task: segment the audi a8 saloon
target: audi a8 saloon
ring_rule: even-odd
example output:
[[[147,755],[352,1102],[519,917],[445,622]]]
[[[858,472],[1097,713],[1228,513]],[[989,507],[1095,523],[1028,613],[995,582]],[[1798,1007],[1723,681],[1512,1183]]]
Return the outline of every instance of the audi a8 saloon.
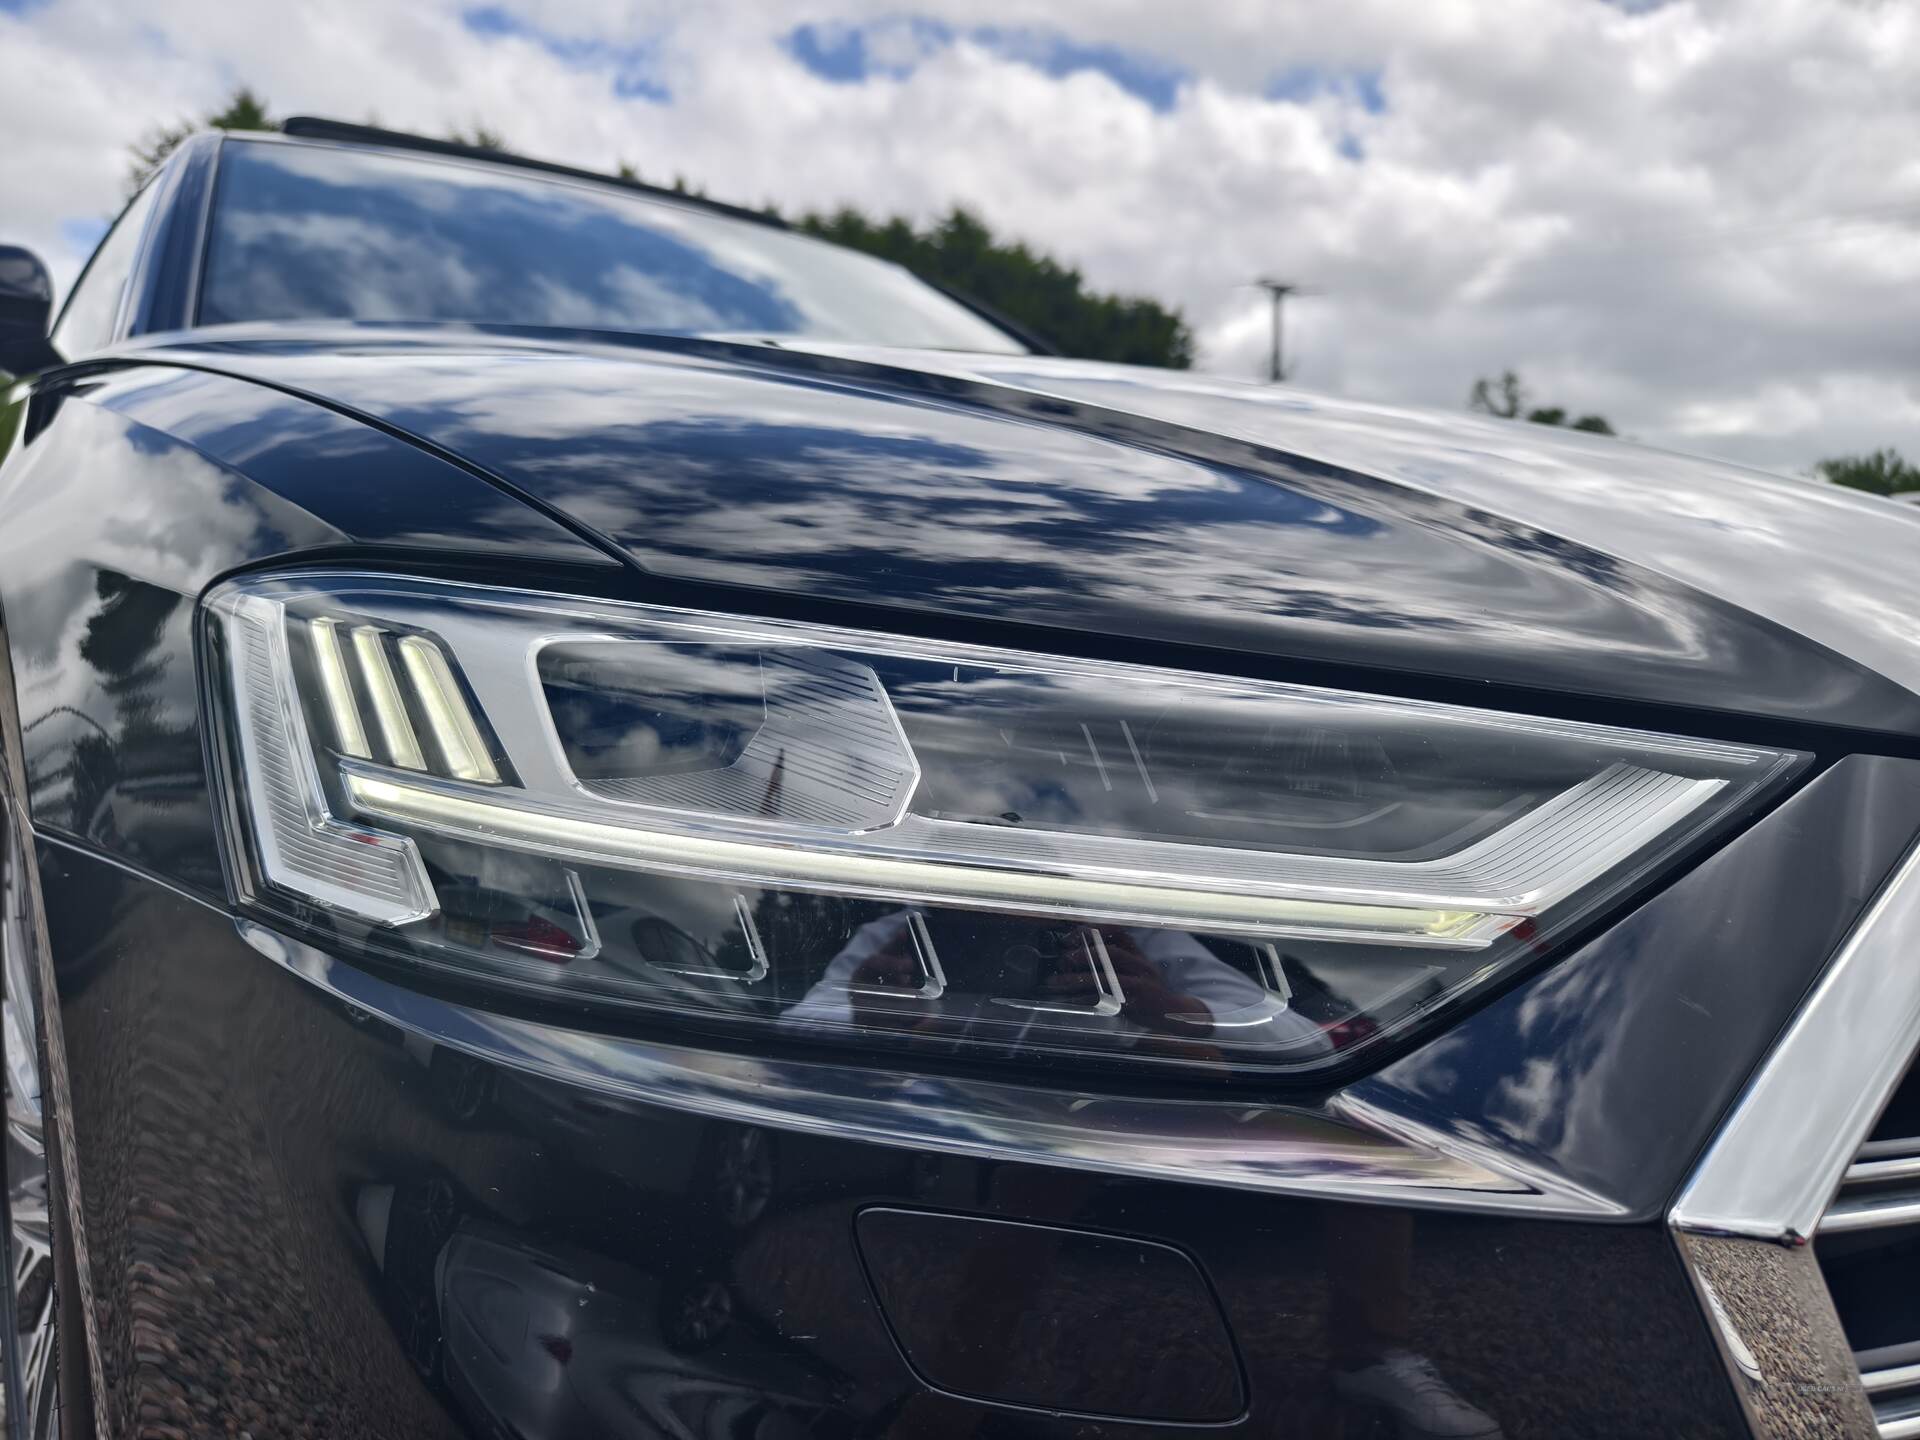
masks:
[[[1920,1426],[1920,790],[1920,512],[1847,492],[1495,418],[1414,413],[1226,379],[1065,359],[977,304],[762,216],[545,163],[321,120],[277,134],[202,134],[177,149],[110,229],[60,311],[32,254],[0,254],[0,907],[7,1113],[5,1386],[10,1435],[332,1437],[1257,1437],[1912,1436]]]

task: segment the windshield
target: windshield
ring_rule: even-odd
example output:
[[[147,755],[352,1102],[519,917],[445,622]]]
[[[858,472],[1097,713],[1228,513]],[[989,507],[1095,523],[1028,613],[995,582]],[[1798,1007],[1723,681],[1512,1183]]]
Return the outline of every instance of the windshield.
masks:
[[[916,348],[1022,353],[1013,338],[896,265],[777,228],[592,182],[552,178],[498,164],[316,145],[235,140],[224,145],[198,323],[291,319],[475,322],[682,334],[778,336]]]

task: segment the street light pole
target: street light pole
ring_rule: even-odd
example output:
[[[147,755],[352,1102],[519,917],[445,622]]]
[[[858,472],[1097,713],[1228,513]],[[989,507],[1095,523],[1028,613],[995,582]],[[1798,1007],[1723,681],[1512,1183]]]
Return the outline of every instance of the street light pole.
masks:
[[[1280,383],[1285,377],[1283,358],[1283,306],[1285,298],[1299,289],[1294,284],[1263,278],[1254,282],[1269,293],[1271,303],[1269,383]]]

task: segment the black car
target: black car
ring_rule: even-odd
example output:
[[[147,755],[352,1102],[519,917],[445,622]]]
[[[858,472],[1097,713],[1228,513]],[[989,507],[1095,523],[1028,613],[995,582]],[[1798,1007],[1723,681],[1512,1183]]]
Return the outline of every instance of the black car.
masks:
[[[1865,497],[1531,425],[1391,410],[1200,376],[1063,360],[977,306],[762,217],[550,165],[315,120],[276,135],[201,135],[176,152],[104,239],[49,334],[46,272],[22,251],[0,258],[0,469],[0,821],[3,825],[10,1434],[559,1437],[1577,1436],[1920,1435],[1920,1084],[1904,1083],[1920,1010],[1920,513]]]

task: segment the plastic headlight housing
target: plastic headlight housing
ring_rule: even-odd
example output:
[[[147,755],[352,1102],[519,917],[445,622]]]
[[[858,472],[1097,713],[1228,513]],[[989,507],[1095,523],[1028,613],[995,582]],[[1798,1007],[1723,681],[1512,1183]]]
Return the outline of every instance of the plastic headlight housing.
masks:
[[[1328,691],[698,613],[368,575],[304,575],[230,582],[207,597],[206,657],[235,872],[246,905],[282,923],[344,939],[368,954],[698,1030],[960,1057],[1275,1072],[1324,1070],[1513,968],[1759,800],[1805,758],[1786,752]]]

